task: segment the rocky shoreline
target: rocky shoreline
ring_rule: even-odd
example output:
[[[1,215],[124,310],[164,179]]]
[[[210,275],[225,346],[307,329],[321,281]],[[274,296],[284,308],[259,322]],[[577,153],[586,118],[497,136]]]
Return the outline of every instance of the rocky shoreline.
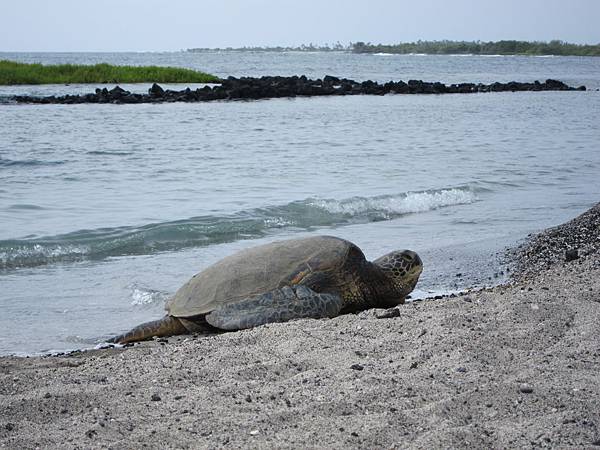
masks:
[[[581,215],[557,227],[550,228],[535,235],[530,235],[528,240],[516,248],[508,251],[508,255],[514,262],[514,268],[511,278],[515,281],[521,281],[534,278],[540,273],[558,264],[567,264],[580,259],[593,259],[600,269],[600,203],[599,203]]]
[[[193,90],[189,88],[181,91],[166,90],[154,83],[147,94],[132,93],[117,86],[112,89],[97,89],[93,94],[38,97],[34,96],[15,96],[10,99],[18,103],[52,104],[108,103],[127,104],[172,102],[203,102],[219,100],[255,100],[259,99],[343,95],[428,94],[445,94],[499,92],[534,91],[586,91],[586,86],[572,87],[560,81],[549,79],[544,82],[536,81],[532,83],[515,82],[483,84],[465,83],[448,85],[438,82],[426,82],[419,80],[400,81],[396,82],[392,81],[382,84],[369,80],[361,82],[326,75],[323,79],[310,79],[305,76],[282,77],[278,76],[264,76],[259,78],[249,77],[236,78],[230,77],[215,85],[209,85]]]
[[[126,349],[108,349],[47,358],[0,357],[0,448],[424,448],[594,448],[600,445],[600,259],[600,203],[572,221],[538,234],[513,252],[518,267],[510,283],[449,298],[405,304],[391,311],[371,310],[327,320],[301,320],[210,336],[186,336],[141,343]]]

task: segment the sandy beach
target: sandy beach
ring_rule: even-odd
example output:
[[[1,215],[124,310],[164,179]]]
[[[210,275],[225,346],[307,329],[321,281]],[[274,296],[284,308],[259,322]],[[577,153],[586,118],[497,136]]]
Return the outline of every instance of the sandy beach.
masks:
[[[515,265],[509,284],[446,298],[409,303],[391,311],[373,310],[328,320],[303,320],[264,326],[252,330],[208,336],[187,336],[146,342],[128,348],[91,351],[55,357],[0,357],[0,447],[13,449],[32,448],[508,448],[526,447],[591,448],[600,444],[600,204],[574,220],[531,237],[525,244],[506,255]]]

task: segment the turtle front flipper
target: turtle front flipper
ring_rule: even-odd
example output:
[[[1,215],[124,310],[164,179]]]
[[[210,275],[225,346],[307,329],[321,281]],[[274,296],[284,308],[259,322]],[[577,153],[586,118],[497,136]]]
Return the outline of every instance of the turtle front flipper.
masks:
[[[108,342],[123,344],[151,339],[154,336],[160,337],[176,335],[189,333],[188,329],[186,328],[178,318],[171,316],[166,316],[161,319],[141,324],[126,333],[122,334],[111,339]]]
[[[225,330],[236,330],[250,328],[269,323],[287,321],[300,318],[321,318],[337,316],[342,308],[342,300],[339,295],[316,292],[304,286],[300,285],[292,287],[288,286],[221,306],[206,315],[205,319],[210,325]]]

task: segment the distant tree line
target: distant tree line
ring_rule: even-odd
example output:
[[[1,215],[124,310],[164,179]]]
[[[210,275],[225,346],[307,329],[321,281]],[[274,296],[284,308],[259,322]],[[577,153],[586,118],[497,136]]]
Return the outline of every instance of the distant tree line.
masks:
[[[471,41],[420,41],[390,45],[359,42],[351,44],[353,53],[385,53],[408,54],[414,53],[433,54],[443,54],[506,55],[550,55],[573,56],[600,56],[600,44],[593,45],[568,43],[558,40],[553,40],[549,42],[532,42],[512,40],[504,40],[493,42]]]
[[[568,43],[558,40],[553,40],[549,42],[506,40],[492,42],[474,41],[452,41],[448,40],[436,41],[420,41],[395,44],[375,44],[362,42],[350,43],[346,45],[340,43],[320,45],[312,44],[296,46],[270,46],[264,47],[256,46],[216,48],[191,48],[186,51],[193,52],[224,51],[253,52],[283,52],[287,51],[310,52],[322,52],[341,51],[357,53],[384,53],[407,54],[415,53],[426,54],[443,54],[506,55],[550,55],[573,56],[600,56],[600,44],[593,45]]]

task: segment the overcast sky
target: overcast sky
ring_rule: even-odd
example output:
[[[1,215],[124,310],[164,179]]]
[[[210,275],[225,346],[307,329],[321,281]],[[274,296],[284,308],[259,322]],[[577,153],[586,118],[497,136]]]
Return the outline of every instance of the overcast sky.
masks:
[[[162,0],[2,0],[0,18],[0,51],[169,51],[196,47],[259,46],[342,43],[361,41],[377,43],[393,43],[418,40],[497,40],[506,39],[529,40],[561,40],[580,43],[600,43],[600,0],[592,0],[364,0],[360,1],[348,0]]]

